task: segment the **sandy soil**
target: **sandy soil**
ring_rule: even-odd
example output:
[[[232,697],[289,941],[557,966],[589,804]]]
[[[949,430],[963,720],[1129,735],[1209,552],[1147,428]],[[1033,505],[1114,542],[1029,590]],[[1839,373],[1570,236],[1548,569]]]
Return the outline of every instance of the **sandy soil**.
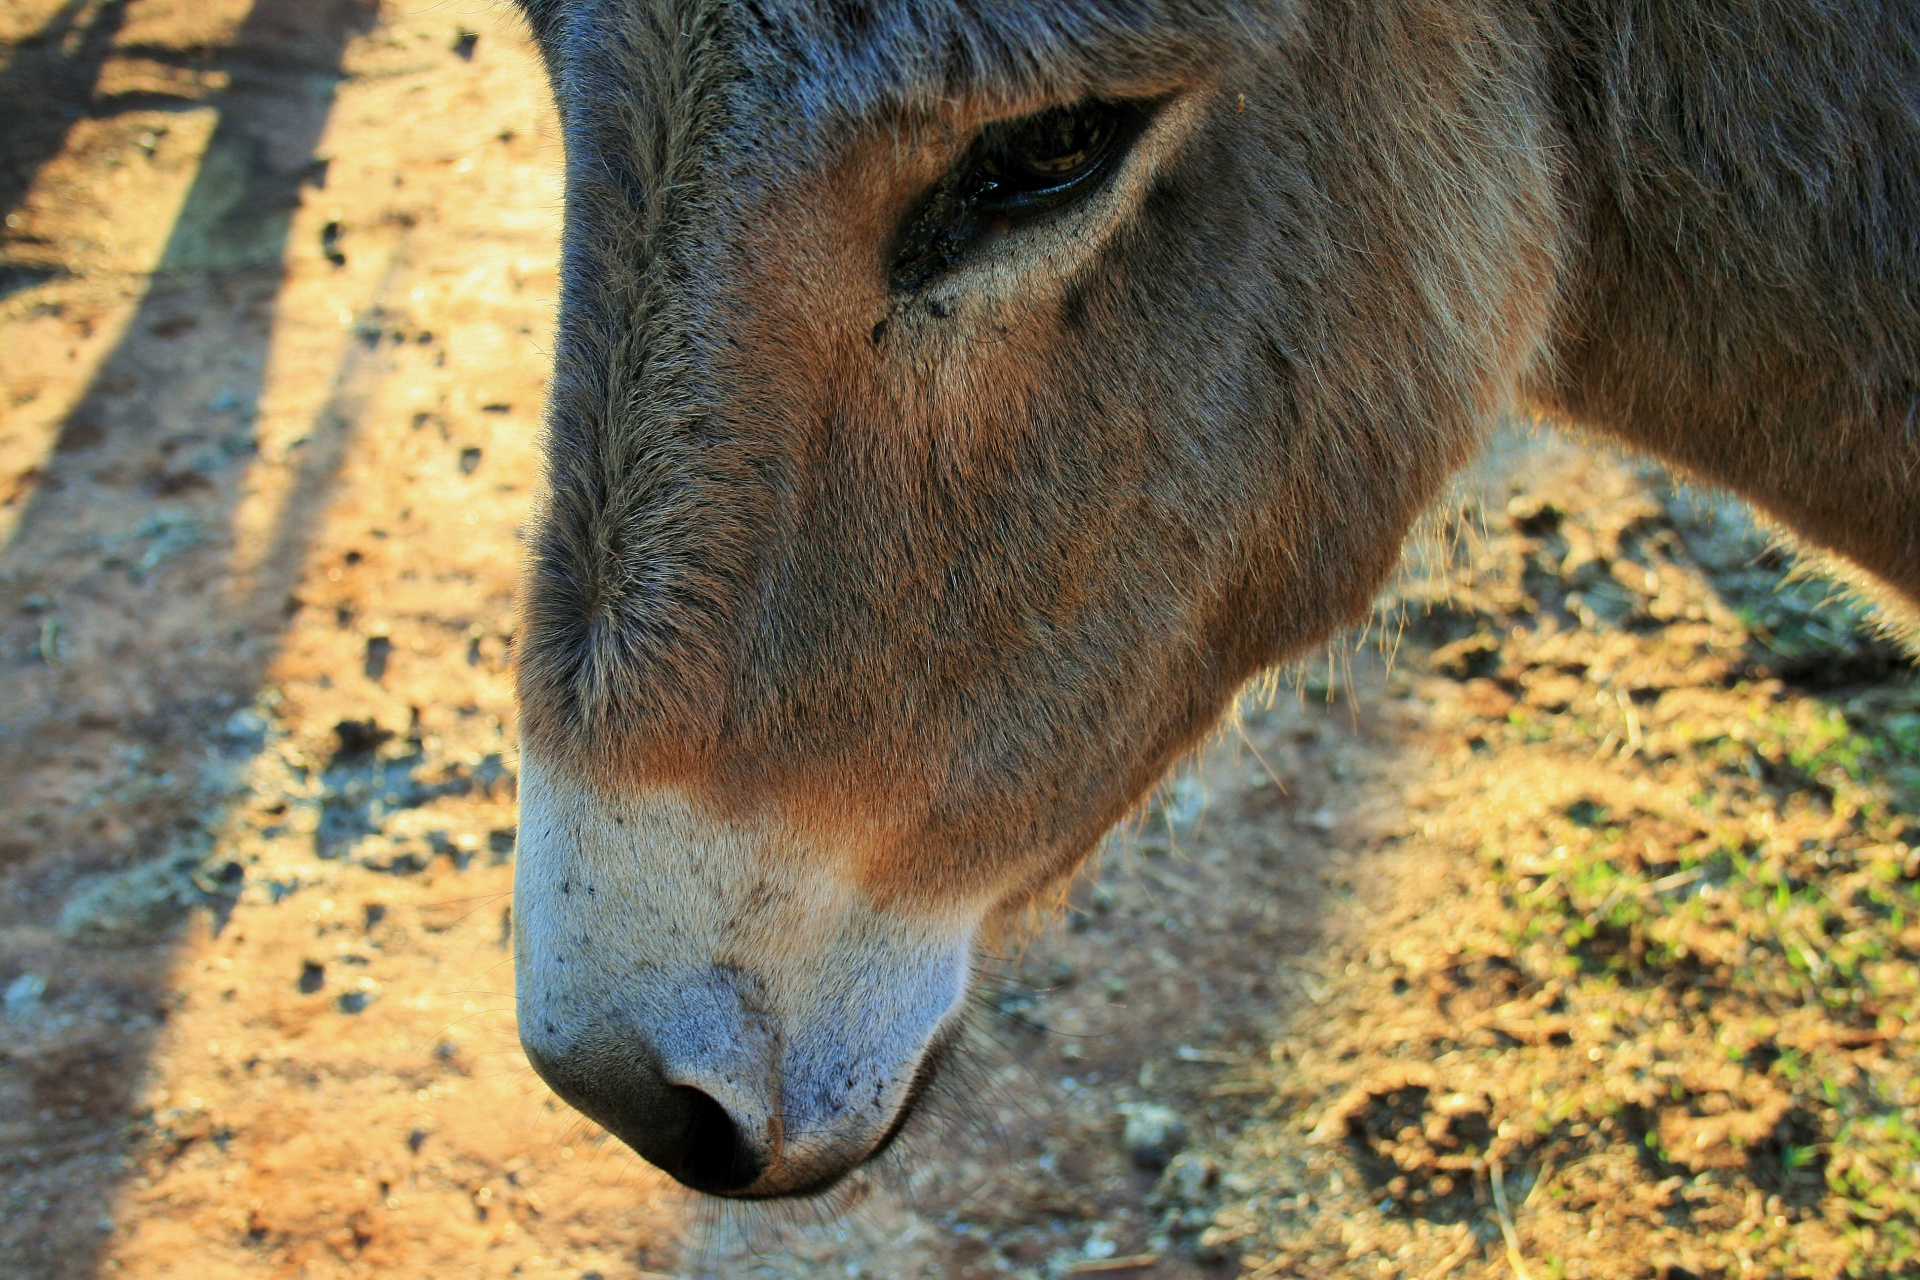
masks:
[[[547,1095],[514,1042],[509,943],[514,774],[510,663],[517,533],[531,497],[554,280],[559,154],[539,75],[506,7],[277,0],[0,0],[0,990],[0,1276],[976,1276],[1897,1275],[1914,1267],[1920,1132],[1914,1046],[1920,732],[1911,673],[1821,586],[1775,590],[1786,566],[1736,511],[1674,493],[1660,476],[1559,442],[1516,440],[1475,479],[1385,616],[1396,658],[1365,642],[1264,695],[1104,853],[1033,940],[987,962],[972,1051],[895,1156],[822,1207],[729,1213],[687,1197]]]
[[[1332,980],[1313,1019],[1296,1017],[1248,1087],[1265,1086],[1265,1115],[1237,1135],[1227,1164],[1236,1183],[1212,1230],[1249,1246],[1248,1265],[1259,1275],[1427,1275],[1484,1258],[1517,1276],[1887,1276],[1920,1274],[1920,929],[1920,693],[1910,668],[1829,582],[1785,577],[1790,563],[1735,504],[1675,488],[1662,475],[1547,439],[1524,442],[1522,469],[1466,500],[1459,514],[1483,531],[1409,594],[1430,607],[1409,609],[1424,768],[1409,776],[1403,825],[1374,847],[1378,912],[1327,949]]]

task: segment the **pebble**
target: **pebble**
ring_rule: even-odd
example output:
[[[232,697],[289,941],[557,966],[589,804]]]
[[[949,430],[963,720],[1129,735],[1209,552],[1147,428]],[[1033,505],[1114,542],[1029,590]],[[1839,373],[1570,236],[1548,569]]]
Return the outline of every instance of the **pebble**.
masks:
[[[1166,1201],[1187,1205],[1198,1205],[1205,1202],[1208,1193],[1217,1181],[1219,1171],[1217,1163],[1209,1157],[1184,1152],[1173,1157],[1168,1163],[1155,1189]]]
[[[37,1009],[46,990],[46,979],[40,974],[29,972],[18,976],[7,986],[4,995],[4,1005],[7,1015],[12,1018],[25,1018]]]
[[[1124,1120],[1122,1142],[1130,1157],[1137,1166],[1148,1169],[1163,1169],[1187,1141],[1187,1127],[1179,1114],[1169,1107],[1152,1103],[1130,1103],[1121,1105],[1119,1111]]]
[[[192,879],[193,864],[189,858],[177,855],[85,881],[63,906],[56,925],[57,932],[68,941],[83,945],[126,946],[152,942],[169,930],[201,897]]]

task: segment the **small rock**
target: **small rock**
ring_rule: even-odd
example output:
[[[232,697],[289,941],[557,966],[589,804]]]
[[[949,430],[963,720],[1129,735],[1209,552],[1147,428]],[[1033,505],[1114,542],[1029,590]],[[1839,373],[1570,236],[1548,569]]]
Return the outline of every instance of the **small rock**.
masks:
[[[46,989],[46,980],[41,974],[29,972],[20,975],[7,985],[4,995],[4,1007],[9,1018],[24,1019],[30,1016],[39,1006]]]
[[[168,858],[88,881],[64,904],[56,925],[57,932],[68,941],[87,945],[124,946],[154,941],[172,927],[202,896],[192,877],[193,863]]]
[[[328,221],[321,229],[320,242],[323,256],[332,266],[341,267],[346,266],[347,259],[340,247],[340,242],[343,228],[338,218]]]
[[[1096,1226],[1083,1245],[1081,1251],[1084,1258],[1095,1260],[1111,1259],[1118,1251],[1118,1243],[1106,1236],[1107,1224],[1101,1223]]]
[[[1506,510],[1516,529],[1523,534],[1536,537],[1544,536],[1557,530],[1564,518],[1564,513],[1550,501],[1529,494],[1511,498]]]
[[[383,728],[374,720],[369,718],[362,720],[342,720],[335,725],[335,733],[338,743],[331,764],[338,765],[371,756],[380,745],[394,736],[392,731]]]
[[[1205,1265],[1212,1266],[1225,1262],[1234,1253],[1241,1252],[1231,1243],[1238,1237],[1231,1232],[1221,1236],[1219,1227],[1205,1227],[1201,1232],[1193,1247],[1194,1258]]]
[[[257,747],[264,742],[270,727],[268,720],[256,710],[249,708],[242,708],[231,715],[223,726],[222,735],[226,740],[237,745]]]
[[[146,543],[144,550],[124,566],[135,580],[139,581],[165,561],[198,545],[204,537],[204,524],[193,512],[179,509],[164,509],[149,517],[129,536]]]
[[[304,994],[315,994],[323,988],[325,981],[325,967],[322,963],[304,960],[301,974],[296,983],[297,990]]]
[[[1170,1108],[1154,1103],[1132,1103],[1123,1105],[1118,1109],[1124,1120],[1122,1143],[1136,1165],[1148,1169],[1163,1169],[1187,1141],[1187,1128],[1179,1114]]]
[[[1430,659],[1434,668],[1442,674],[1458,680],[1491,676],[1498,670],[1500,659],[1500,646],[1498,638],[1488,633],[1480,633],[1446,645],[1434,651]]]
[[[394,645],[388,637],[383,635],[375,635],[367,639],[365,646],[364,673],[369,679],[377,681],[384,679],[389,661],[394,650]]]
[[[211,898],[231,898],[237,896],[246,874],[246,868],[237,861],[228,860],[215,867],[206,867],[194,875],[195,886]]]
[[[1167,1164],[1155,1190],[1166,1202],[1187,1205],[1199,1205],[1207,1199],[1207,1194],[1216,1183],[1219,1171],[1217,1163],[1211,1158],[1190,1153],[1182,1153],[1173,1157]]]
[[[402,851],[384,858],[368,857],[361,860],[361,865],[372,871],[399,876],[418,874],[428,869],[430,863],[416,852]]]

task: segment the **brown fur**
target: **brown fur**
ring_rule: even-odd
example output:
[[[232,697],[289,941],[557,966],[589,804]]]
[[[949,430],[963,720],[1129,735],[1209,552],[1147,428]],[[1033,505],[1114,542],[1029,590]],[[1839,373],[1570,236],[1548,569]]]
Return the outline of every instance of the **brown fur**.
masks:
[[[954,331],[890,298],[882,254],[902,214],[983,121],[1077,94],[989,82],[957,100],[883,99],[810,155],[779,157],[748,198],[711,155],[762,161],[695,135],[724,128],[700,79],[740,35],[700,7],[679,50],[648,50],[645,4],[553,5],[547,35],[575,150],[567,321],[554,405],[554,498],[530,591],[524,683],[529,730],[617,787],[639,776],[695,784],[720,806],[797,805],[892,833],[895,889],[917,897],[1035,860],[1022,891],[1062,871],[1215,718],[1241,680],[1358,616],[1392,563],[1408,522],[1516,394],[1722,481],[1911,594],[1920,588],[1914,341],[1915,54],[1894,8],[1761,5],[1710,20],[1693,5],[1374,4],[1301,4],[1274,48],[1212,50],[1227,70],[1202,83],[1186,69],[1217,59],[1175,43],[1154,75],[1202,99],[1207,117],[1126,237],[1067,290]],[[613,52],[568,52],[570,7],[634,34],[619,80],[683,75],[650,103],[569,96],[566,76]],[[634,209],[580,172],[598,148],[651,146],[664,167],[657,200]],[[1258,277],[1254,322],[1163,315],[1148,295],[1174,272],[1201,274],[1166,309],[1240,304],[1220,275]],[[1191,421],[1202,365],[1221,356],[1244,365],[1224,422]],[[699,388],[648,391],[658,365]],[[1137,93],[1140,69],[1093,87]],[[1208,189],[1225,172],[1237,210]]]
[[[985,895],[1010,911],[1059,878],[1215,722],[1243,681],[1363,616],[1417,513],[1515,405],[1606,432],[1746,495],[1815,543],[1843,553],[1911,599],[1920,596],[1920,9],[1870,0],[1719,5],[1662,0],[1296,0],[965,6],[930,0],[526,0],[565,118],[569,163],[565,287],[550,419],[548,490],[527,584],[521,679],[527,749],[611,796],[673,786],[725,818],[775,812],[844,855],[874,902],[926,912]],[[1092,96],[1173,98],[1111,205],[1055,244],[1009,239],[1002,274],[953,291],[896,288],[887,260],[902,218],[986,122]]]

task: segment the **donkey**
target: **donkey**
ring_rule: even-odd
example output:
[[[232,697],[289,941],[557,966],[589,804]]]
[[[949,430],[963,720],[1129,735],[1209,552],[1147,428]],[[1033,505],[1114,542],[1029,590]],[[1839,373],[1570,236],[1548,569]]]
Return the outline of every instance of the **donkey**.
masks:
[[[524,760],[515,921],[520,1033],[529,1059],[560,1095],[690,1188],[743,1199],[817,1194],[888,1146],[950,1050],[979,940],[1064,877],[1226,709],[1243,682],[1365,616],[1414,519],[1505,413],[1530,413],[1600,431],[1729,488],[1912,601],[1920,583],[1920,7],[1900,0],[627,0],[623,0],[521,0],[559,103],[567,160],[563,285],[546,439],[546,499],[531,530],[518,659]]]

